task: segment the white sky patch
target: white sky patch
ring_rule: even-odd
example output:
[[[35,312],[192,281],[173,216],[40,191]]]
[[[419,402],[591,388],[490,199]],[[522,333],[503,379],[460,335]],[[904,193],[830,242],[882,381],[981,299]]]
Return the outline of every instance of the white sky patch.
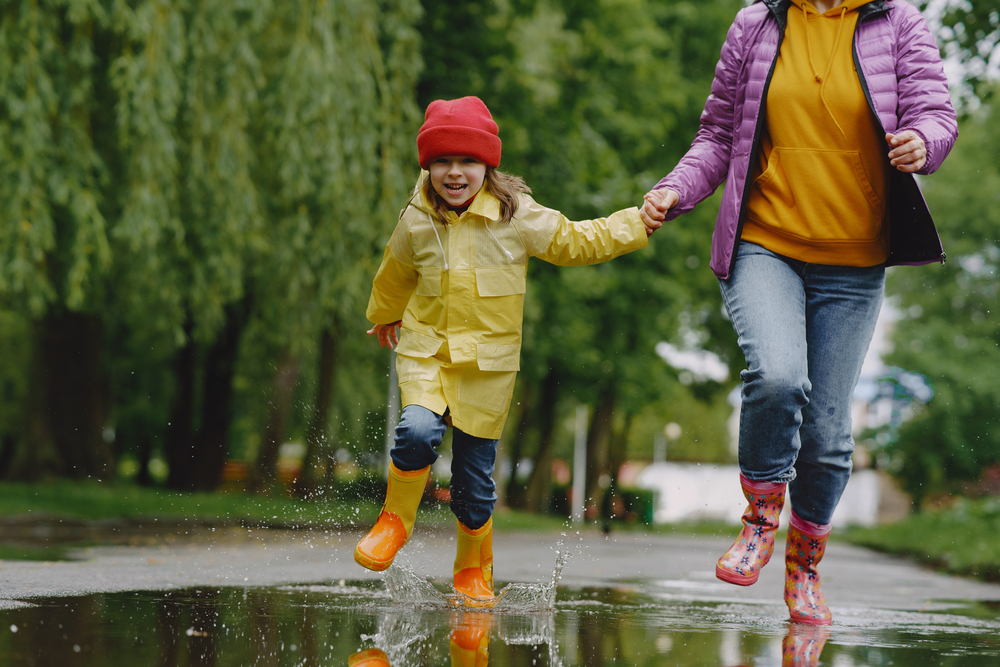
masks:
[[[972,77],[980,76],[993,81],[1000,81],[1000,45],[990,40],[985,40],[977,45],[979,52],[975,58],[965,63],[961,63],[958,45],[952,41],[945,46],[944,69],[954,98],[958,97],[971,101],[969,112],[979,105],[977,100],[969,99],[972,90],[967,81]],[[969,6],[968,0],[930,0],[923,13],[931,30],[940,44],[950,39],[953,35],[952,29],[942,26],[940,18],[949,7]],[[912,0],[910,4],[918,4]]]
[[[659,342],[655,348],[656,353],[667,363],[674,368],[692,373],[699,382],[710,379],[716,382],[723,382],[729,378],[729,368],[716,354],[703,350],[695,350],[683,351],[673,345],[666,342]]]

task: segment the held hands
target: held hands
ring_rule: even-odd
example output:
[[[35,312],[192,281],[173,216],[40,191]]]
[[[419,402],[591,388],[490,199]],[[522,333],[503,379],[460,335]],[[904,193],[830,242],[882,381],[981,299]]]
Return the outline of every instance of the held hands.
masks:
[[[893,148],[888,154],[891,165],[901,172],[911,173],[919,171],[926,163],[927,150],[923,139],[915,132],[907,130],[895,135],[889,133],[885,135],[887,141]]]
[[[377,335],[381,347],[385,347],[388,345],[392,350],[398,343],[398,328],[402,321],[397,321],[387,324],[377,324],[371,329],[366,332],[369,335]]]
[[[673,190],[664,188],[657,190],[652,190],[644,196],[644,202],[640,212],[648,236],[661,227],[668,211],[679,203],[679,194]]]

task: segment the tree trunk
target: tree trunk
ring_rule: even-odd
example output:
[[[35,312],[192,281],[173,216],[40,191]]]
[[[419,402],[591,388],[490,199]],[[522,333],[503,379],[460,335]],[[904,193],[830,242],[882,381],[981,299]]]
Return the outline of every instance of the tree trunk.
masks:
[[[593,513],[598,507],[601,496],[599,479],[607,471],[607,452],[612,426],[612,420],[616,398],[615,386],[611,385],[601,389],[587,438],[586,467],[585,515],[589,512],[593,517]]]
[[[610,532],[610,522],[613,517],[615,501],[619,494],[619,486],[618,482],[620,470],[627,457],[627,444],[634,416],[633,412],[628,412],[625,416],[622,428],[615,436],[609,448],[608,459],[609,463],[608,472],[610,479],[610,483],[604,495],[601,507],[601,515],[604,521],[605,532]]]
[[[306,438],[307,447],[299,480],[294,491],[297,498],[310,498],[316,491],[318,483],[316,472],[320,460],[324,460],[326,472],[330,472],[335,463],[327,439],[327,425],[333,393],[336,361],[339,355],[339,325],[335,319],[332,327],[323,330],[321,336],[317,395],[312,418]],[[329,492],[335,482],[335,475],[325,474]]]
[[[513,433],[513,441],[510,456],[510,463],[511,471],[505,492],[505,499],[508,506],[514,508],[522,508],[526,498],[526,484],[521,484],[517,479],[517,470],[524,448],[525,434],[529,432],[532,417],[535,413],[533,402],[532,384],[524,381],[522,388],[518,421]]]
[[[292,397],[298,374],[298,360],[286,348],[280,355],[273,381],[271,395],[268,405],[268,415],[263,438],[248,489],[254,493],[271,493],[277,483],[277,464],[280,446],[284,440],[286,424]]]
[[[138,471],[135,481],[139,486],[148,487],[153,486],[153,480],[149,468],[149,464],[152,457],[152,436],[146,433],[139,436],[139,440],[137,457]]]
[[[525,509],[532,512],[547,511],[551,493],[552,446],[556,420],[556,411],[559,395],[560,375],[551,369],[542,381],[538,406],[538,445],[531,474],[528,481]]]
[[[195,467],[196,435],[194,428],[195,400],[195,382],[197,366],[197,348],[191,336],[193,329],[193,323],[189,318],[184,327],[187,343],[177,352],[173,366],[176,382],[174,400],[164,438],[165,457],[170,468],[166,485],[170,489],[181,490],[190,490],[194,488],[194,471]]]
[[[226,306],[226,322],[217,339],[208,352],[205,362],[202,398],[202,418],[197,440],[197,451],[193,453],[195,462],[192,473],[193,489],[207,491],[215,490],[220,484],[227,453],[229,433],[232,420],[233,379],[240,340],[246,324],[250,307],[248,299]]]
[[[95,316],[62,310],[45,315],[34,324],[34,345],[28,393],[25,404],[25,424],[20,448],[10,466],[10,476],[19,479],[33,479],[48,473],[77,478],[107,479],[114,474],[114,460],[102,436],[105,422],[105,390],[101,366],[102,329],[100,320]]]

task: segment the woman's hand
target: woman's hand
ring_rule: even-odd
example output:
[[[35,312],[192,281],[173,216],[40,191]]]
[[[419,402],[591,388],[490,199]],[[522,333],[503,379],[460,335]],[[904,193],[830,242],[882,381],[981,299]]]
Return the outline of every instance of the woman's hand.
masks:
[[[891,165],[901,172],[911,173],[919,171],[926,163],[927,152],[925,142],[917,133],[907,130],[895,135],[889,133],[885,134],[887,142],[894,148],[888,153]]]
[[[376,335],[382,348],[388,345],[391,349],[398,344],[398,328],[402,321],[397,321],[387,324],[377,324],[371,329],[366,332],[369,335]]]
[[[644,202],[640,211],[640,215],[647,229],[647,236],[657,229],[661,227],[668,211],[679,202],[679,196],[675,191],[668,189],[659,189],[648,192],[644,197]]]

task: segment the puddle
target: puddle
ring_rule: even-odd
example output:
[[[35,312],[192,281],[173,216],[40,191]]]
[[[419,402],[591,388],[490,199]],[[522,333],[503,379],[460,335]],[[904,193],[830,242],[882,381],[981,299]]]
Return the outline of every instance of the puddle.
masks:
[[[381,581],[346,581],[258,588],[202,588],[168,592],[148,591],[33,600],[30,606],[0,610],[0,664],[75,667],[260,665],[278,667],[345,666],[356,653],[371,660],[365,667],[484,666],[572,666],[651,665],[737,667],[829,665],[835,667],[902,665],[984,666],[997,664],[1000,657],[1000,614],[995,605],[940,603],[930,612],[900,612],[865,609],[838,609],[835,626],[823,628],[788,624],[783,605],[700,601],[676,581],[635,582],[613,586],[576,587],[517,584],[490,612],[454,607],[445,581],[428,582],[401,570]]]

